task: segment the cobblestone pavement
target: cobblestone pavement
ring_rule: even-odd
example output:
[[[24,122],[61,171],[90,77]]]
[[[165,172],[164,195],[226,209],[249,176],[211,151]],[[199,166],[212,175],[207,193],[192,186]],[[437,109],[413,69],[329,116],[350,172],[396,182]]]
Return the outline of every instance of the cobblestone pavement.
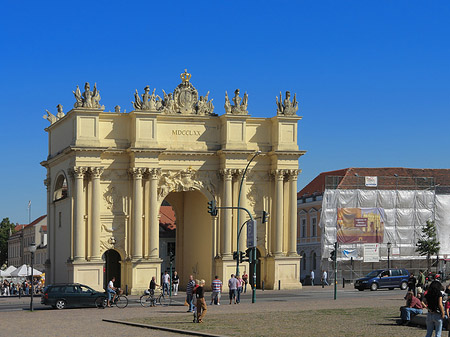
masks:
[[[192,315],[186,312],[186,307],[181,304],[184,300],[183,295],[175,297],[179,305],[169,306],[158,306],[154,308],[144,308],[136,304],[138,296],[129,296],[131,305],[124,309],[120,309],[115,307],[104,309],[89,308],[56,310],[52,309],[38,309],[33,312],[27,310],[5,311],[0,312],[2,322],[0,330],[0,336],[22,336],[26,335],[37,336],[166,336],[180,336],[180,334],[172,334],[167,332],[115,324],[101,321],[104,318],[122,320],[152,316],[161,317],[162,322],[167,315],[175,315],[182,321],[192,321]],[[404,292],[398,291],[359,292],[349,289],[344,293],[338,293],[338,299],[333,301],[333,293],[331,287],[323,289],[319,287],[304,287],[303,290],[287,291],[265,291],[263,296],[272,297],[263,301],[262,296],[253,305],[248,293],[239,305],[229,305],[227,299],[223,296],[221,306],[208,306],[208,315],[215,314],[225,315],[229,313],[250,312],[250,311],[265,312],[291,310],[310,310],[340,308],[400,306],[404,304]],[[30,298],[11,298],[0,297],[0,309],[7,304],[21,306],[29,304]],[[40,298],[36,298],[36,302],[40,303]]]

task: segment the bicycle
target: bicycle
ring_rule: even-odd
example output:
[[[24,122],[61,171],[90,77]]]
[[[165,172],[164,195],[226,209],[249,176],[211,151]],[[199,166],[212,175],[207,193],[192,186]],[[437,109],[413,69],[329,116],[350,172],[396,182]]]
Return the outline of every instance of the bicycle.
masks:
[[[110,301],[110,306],[115,305],[119,308],[123,308],[127,307],[128,303],[128,299],[126,295],[123,295],[123,290],[119,289],[118,287],[117,294],[115,297],[115,299]],[[105,296],[101,296],[96,299],[95,304],[97,308],[106,308],[107,306],[107,297]]]
[[[152,292],[146,291],[140,298],[140,302],[143,307],[156,306],[156,304],[162,305],[166,305],[166,299],[163,292],[162,291],[159,295],[155,296],[154,292]],[[161,286],[158,290],[162,290]]]

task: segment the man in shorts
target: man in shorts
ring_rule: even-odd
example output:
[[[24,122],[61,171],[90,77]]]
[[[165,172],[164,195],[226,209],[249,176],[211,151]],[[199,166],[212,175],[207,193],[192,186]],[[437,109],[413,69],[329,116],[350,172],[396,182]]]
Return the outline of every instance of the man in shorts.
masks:
[[[113,303],[116,297],[116,287],[114,287],[115,277],[111,277],[113,278],[109,281],[107,288],[107,292],[108,296],[107,305],[109,307],[111,307],[111,305],[110,303],[112,294],[114,294],[113,297]]]
[[[237,290],[238,282],[234,274],[231,274],[231,277],[228,282],[229,290],[229,295],[230,303],[231,305],[233,298],[234,300],[234,304],[237,304],[236,300],[237,294]]]
[[[211,300],[211,301],[210,305],[215,304],[220,305],[220,300],[222,289],[222,282],[216,274],[214,281],[213,279],[211,287],[212,287]]]

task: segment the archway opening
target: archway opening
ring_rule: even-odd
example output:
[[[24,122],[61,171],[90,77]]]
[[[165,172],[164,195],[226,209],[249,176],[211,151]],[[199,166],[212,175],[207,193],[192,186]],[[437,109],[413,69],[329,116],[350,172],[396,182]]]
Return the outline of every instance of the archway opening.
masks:
[[[171,249],[175,251],[174,256],[173,271],[177,271],[181,284],[185,284],[190,275],[193,275],[194,279],[204,279],[208,288],[211,283],[214,274],[213,267],[213,239],[212,218],[207,212],[207,197],[201,192],[197,190],[195,191],[172,192],[167,195],[165,201],[173,208],[176,224],[175,239],[167,239],[167,244],[165,248],[161,249],[163,239],[160,231],[160,258],[164,260],[163,254],[167,255],[166,260],[169,261],[168,253],[170,254]],[[170,262],[162,266],[162,272],[169,269],[163,269],[170,266]]]
[[[105,290],[109,281],[115,276],[116,281],[114,285],[117,287],[121,285],[121,263],[120,265],[121,258],[119,253],[113,249],[109,249],[103,254],[102,258],[105,263],[104,267],[104,271],[103,284]]]
[[[162,260],[161,267],[161,272],[162,274],[166,271],[170,272],[171,262],[172,264],[172,275],[176,264],[176,228],[177,224],[175,212],[173,208],[170,203],[165,199],[160,206],[159,233],[159,243],[160,259]]]

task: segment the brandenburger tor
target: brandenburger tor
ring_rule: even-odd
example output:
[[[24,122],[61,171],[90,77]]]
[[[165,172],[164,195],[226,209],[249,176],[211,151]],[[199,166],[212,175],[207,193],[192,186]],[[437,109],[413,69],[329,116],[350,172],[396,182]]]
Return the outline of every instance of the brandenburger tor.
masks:
[[[147,86],[142,94],[135,90],[132,112],[122,112],[118,105],[113,112],[105,112],[97,86],[86,83],[83,91],[76,87],[74,108],[65,114],[59,103],[56,116],[47,110],[45,117],[52,124],[45,129],[48,133],[48,157],[42,164],[47,170],[48,254],[46,265],[46,283],[79,282],[100,290],[113,273],[122,287],[134,294],[143,293],[153,275],[160,279],[162,258],[168,254],[160,249],[159,209],[164,200],[171,205],[176,213],[175,269],[178,273],[183,287],[191,274],[209,284],[216,274],[225,282],[236,269],[233,253],[237,246],[237,226],[248,219],[246,212],[220,208],[217,217],[207,213],[207,202],[214,199],[219,207],[236,206],[241,189],[240,206],[248,209],[256,219],[260,217],[263,210],[271,214],[264,225],[258,219],[257,232],[257,284],[266,288],[300,288],[300,258],[297,253],[297,193],[298,159],[305,151],[299,151],[297,143],[298,103],[288,92],[274,101],[274,118],[251,117],[247,109],[252,107],[250,97],[236,89],[231,98],[225,93],[225,113],[219,116],[207,94],[201,97],[191,82],[191,75],[185,71],[181,76],[181,83],[170,93],[159,96]],[[243,252],[247,248],[246,231],[242,230],[238,248]],[[250,275],[248,263],[240,265]],[[250,159],[254,159],[245,174],[245,169]]]

